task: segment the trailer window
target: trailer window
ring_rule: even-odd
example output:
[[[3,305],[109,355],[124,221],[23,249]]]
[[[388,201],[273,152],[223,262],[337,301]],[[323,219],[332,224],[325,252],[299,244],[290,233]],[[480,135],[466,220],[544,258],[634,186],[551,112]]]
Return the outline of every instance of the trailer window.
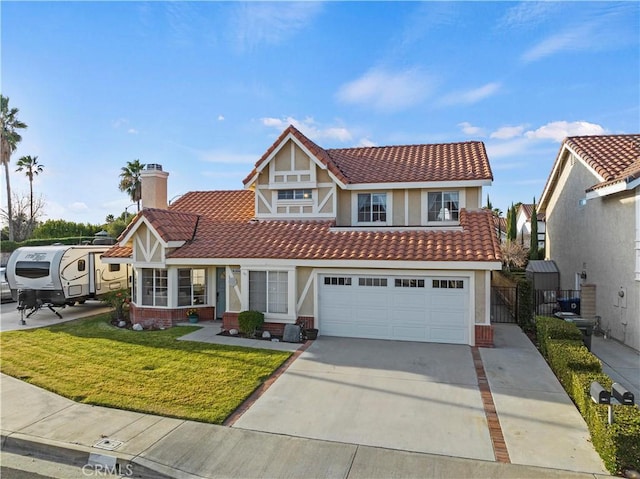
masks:
[[[50,268],[50,262],[42,261],[18,261],[16,264],[16,275],[19,276],[29,278],[41,278],[49,276]]]
[[[81,271],[85,271],[86,267],[86,261],[83,259],[79,259],[77,265],[78,263],[78,271],[83,272]]]
[[[120,271],[120,264],[109,264],[109,272],[116,272]]]

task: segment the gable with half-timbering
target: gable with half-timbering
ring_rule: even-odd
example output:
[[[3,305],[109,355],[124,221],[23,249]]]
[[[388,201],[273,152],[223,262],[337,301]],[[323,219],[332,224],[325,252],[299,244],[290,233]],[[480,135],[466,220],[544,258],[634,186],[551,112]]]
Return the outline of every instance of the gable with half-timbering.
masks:
[[[300,145],[290,139],[275,152],[264,169],[258,173],[255,183],[255,209],[256,217],[261,219],[304,218],[334,218],[336,214],[336,184],[330,176],[326,167],[316,159]]]

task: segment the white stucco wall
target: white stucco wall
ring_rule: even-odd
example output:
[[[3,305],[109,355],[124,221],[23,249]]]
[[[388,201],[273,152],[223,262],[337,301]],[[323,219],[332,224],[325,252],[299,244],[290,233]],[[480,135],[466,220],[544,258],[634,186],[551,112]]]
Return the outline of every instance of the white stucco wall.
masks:
[[[585,190],[599,181],[583,163],[567,159],[547,207],[546,236],[546,258],[555,260],[560,271],[560,289],[573,289],[576,285],[576,275],[586,270],[587,276],[586,282],[596,285],[596,312],[601,318],[601,327],[609,331],[611,336],[638,350],[640,349],[640,282],[635,279],[636,257],[635,245],[636,225],[636,192],[630,192],[592,199],[581,205],[580,200],[586,198]],[[624,291],[624,298],[620,298],[619,291]]]

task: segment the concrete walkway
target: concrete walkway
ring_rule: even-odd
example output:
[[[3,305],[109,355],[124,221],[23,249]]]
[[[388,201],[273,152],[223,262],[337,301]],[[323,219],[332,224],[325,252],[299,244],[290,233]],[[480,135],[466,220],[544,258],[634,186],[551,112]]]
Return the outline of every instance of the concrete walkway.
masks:
[[[594,335],[592,338],[591,351],[602,361],[603,372],[609,376],[613,381],[618,382],[634,394],[636,401],[636,406],[640,405],[640,353],[629,347],[613,339],[604,339],[604,337],[599,335]]]
[[[89,463],[109,463],[117,460],[125,469],[143,477],[210,478],[429,478],[434,477],[485,478],[593,478],[607,475],[597,455],[589,443],[584,422],[559,386],[555,387],[549,377],[550,371],[536,350],[516,325],[496,325],[496,349],[479,349],[512,464],[362,445],[355,442],[321,440],[219,426],[80,404],[7,376],[0,376],[1,388],[0,426],[4,451],[55,459],[78,467],[78,477],[84,477],[81,467]]]

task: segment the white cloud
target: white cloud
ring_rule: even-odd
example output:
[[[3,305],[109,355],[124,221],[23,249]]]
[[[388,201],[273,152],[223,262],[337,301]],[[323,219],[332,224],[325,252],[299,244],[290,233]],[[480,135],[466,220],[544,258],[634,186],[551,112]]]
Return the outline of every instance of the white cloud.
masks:
[[[74,213],[80,213],[89,211],[89,207],[83,202],[74,202],[69,205],[69,209]]]
[[[529,29],[539,24],[546,22],[550,15],[556,12],[562,5],[556,2],[525,1],[520,3],[513,7],[509,8],[499,22],[499,27],[513,28],[518,30]]]
[[[432,92],[434,80],[431,76],[418,69],[410,69],[396,72],[387,71],[383,69],[371,69],[362,76],[342,86],[336,95],[338,100],[345,103],[369,106],[375,109],[385,111],[397,111],[409,108],[425,100]]]
[[[305,28],[311,21],[323,9],[322,2],[297,2],[293,3],[247,2],[238,6],[235,12],[235,34],[237,43],[240,49],[251,48],[264,43],[269,44],[279,44]]]
[[[377,146],[377,144],[367,138],[363,138],[359,141],[358,146],[361,147],[373,147]]]
[[[562,30],[556,29],[557,33],[547,36],[529,49],[521,56],[521,60],[526,63],[536,61],[561,52],[573,52],[582,51],[591,53],[601,51],[613,50],[630,46],[637,46],[638,39],[637,28],[637,2],[583,2],[570,17],[572,22]],[[565,2],[565,7],[571,3]]]
[[[222,115],[219,115],[217,119],[219,120],[217,121],[224,121],[225,119],[226,118]]]
[[[269,117],[261,119],[263,125],[277,129],[281,131],[290,125],[292,125],[299,130],[306,136],[315,141],[324,140],[333,140],[341,142],[347,142],[352,140],[352,134],[347,128],[339,126],[335,127],[329,127],[323,128],[318,126],[313,118],[308,117],[303,120],[298,120],[293,117],[289,117],[282,119]]]
[[[565,137],[572,136],[601,135],[606,134],[606,130],[602,126],[584,121],[569,122],[565,121],[554,121],[546,124],[535,130],[528,131],[524,134],[526,138],[539,140],[542,139],[549,139],[560,143]]]
[[[501,89],[501,83],[497,82],[492,82],[477,88],[464,91],[459,91],[451,93],[442,98],[441,103],[445,105],[468,104],[473,104],[496,94]]]
[[[139,132],[135,128],[131,128],[129,129],[128,129],[127,133],[132,134],[138,134]]]
[[[516,137],[521,136],[524,130],[524,126],[520,125],[518,126],[506,126],[502,127],[490,134],[490,138],[495,139],[507,140]]]
[[[563,32],[547,37],[536,45],[528,50],[522,55],[521,59],[526,63],[532,62],[552,55],[558,52],[565,51],[585,50],[590,46],[591,42],[589,35],[591,29],[587,26],[580,26],[575,28],[566,30]]]
[[[458,124],[458,125],[465,134],[471,136],[484,136],[485,134],[484,130],[480,127],[474,126],[471,123],[467,122],[463,122]]]

